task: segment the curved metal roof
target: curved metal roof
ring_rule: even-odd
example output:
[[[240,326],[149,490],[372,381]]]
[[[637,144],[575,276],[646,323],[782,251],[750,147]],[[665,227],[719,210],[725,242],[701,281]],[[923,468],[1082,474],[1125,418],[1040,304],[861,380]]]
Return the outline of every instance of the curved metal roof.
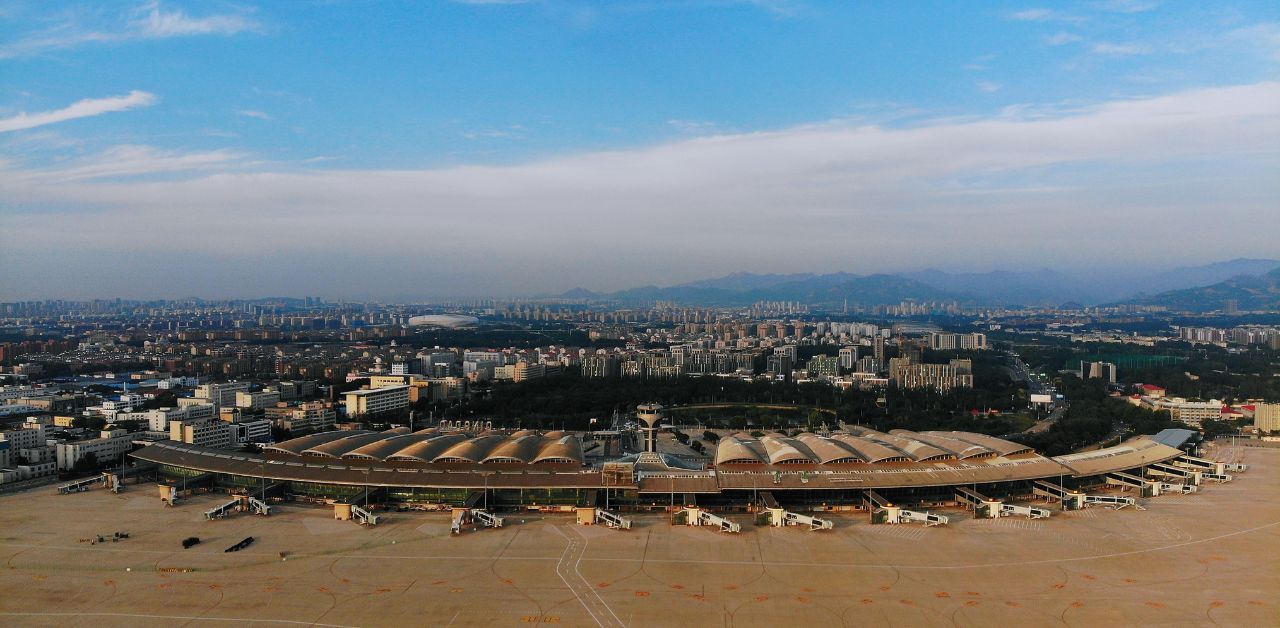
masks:
[[[536,464],[548,462],[573,462],[580,463],[584,462],[581,440],[575,435],[565,435],[558,438],[552,438],[544,444],[532,462]]]
[[[863,438],[882,443],[905,453],[914,460],[919,462],[945,460],[955,458],[954,454],[915,439],[880,432],[866,428],[857,428],[857,435]]]
[[[760,439],[766,451],[770,465],[771,464],[817,463],[816,457],[803,445],[794,439],[786,437],[774,436],[766,436]]]
[[[716,460],[716,465],[727,464],[760,464],[767,463],[767,457],[760,442],[738,434],[734,434],[721,439],[717,445]]]
[[[891,430],[891,434],[919,441],[951,453],[961,459],[967,459],[996,456],[996,452],[986,447],[946,436],[936,434],[911,432],[907,430]]]
[[[430,429],[408,434],[400,434],[356,448],[342,455],[343,458],[351,458],[383,460],[387,457],[400,451],[413,444],[425,441],[437,436],[435,429]]]
[[[530,463],[543,444],[543,438],[532,430],[523,430],[507,438],[495,447],[480,461],[484,463]]]
[[[480,463],[494,449],[498,447],[508,439],[505,435],[495,434],[488,434],[460,442],[450,447],[434,458],[431,462],[465,462]]]
[[[861,454],[844,443],[829,437],[804,432],[795,439],[807,446],[821,464],[835,464],[840,463],[863,462],[867,461]]]
[[[421,462],[430,462],[441,453],[456,444],[468,439],[467,435],[460,433],[450,433],[446,434],[437,434],[426,440],[409,445],[387,456],[385,460],[391,460]]]
[[[1029,453],[1033,453],[1034,449],[1025,445],[983,434],[957,431],[946,432],[932,431],[923,433],[940,435],[986,447],[1002,456],[1008,456]]]
[[[897,461],[905,461],[911,458],[904,453],[876,442],[845,433],[833,433],[831,438],[847,446],[868,462],[875,463]]]
[[[309,448],[303,451],[301,455],[337,458],[349,452],[369,444],[379,442],[400,433],[395,430],[390,430],[386,432],[366,433],[352,435]]]
[[[333,441],[349,437],[353,435],[373,433],[367,430],[358,430],[356,431],[332,431],[312,434],[292,439],[264,448],[265,452],[299,455],[307,449]]]

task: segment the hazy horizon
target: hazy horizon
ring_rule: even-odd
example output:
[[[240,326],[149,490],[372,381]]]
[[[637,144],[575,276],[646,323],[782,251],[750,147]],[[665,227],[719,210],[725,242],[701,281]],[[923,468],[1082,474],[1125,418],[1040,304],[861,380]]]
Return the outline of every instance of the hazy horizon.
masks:
[[[691,3],[461,2],[413,5],[11,2],[0,6],[0,227],[1,301],[53,298],[212,298],[307,295],[364,300],[403,298],[553,295],[575,287],[605,292],[647,285],[666,286],[733,273],[856,273],[1038,271],[1141,273],[1240,258],[1280,258],[1280,6],[1264,2],[1213,3],[1107,2],[888,6],[730,0]]]

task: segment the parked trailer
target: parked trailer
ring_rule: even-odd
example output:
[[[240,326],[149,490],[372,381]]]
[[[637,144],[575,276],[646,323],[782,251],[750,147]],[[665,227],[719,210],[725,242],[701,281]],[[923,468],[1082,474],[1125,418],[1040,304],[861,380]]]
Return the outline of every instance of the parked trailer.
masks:
[[[226,553],[239,551],[247,547],[254,542],[254,537],[250,536],[251,537],[247,537],[238,543],[224,550]]]
[[[999,515],[1004,516],[1025,516],[1029,519],[1047,518],[1051,516],[1051,511],[1047,509],[1034,507],[1011,504],[1001,504]]]

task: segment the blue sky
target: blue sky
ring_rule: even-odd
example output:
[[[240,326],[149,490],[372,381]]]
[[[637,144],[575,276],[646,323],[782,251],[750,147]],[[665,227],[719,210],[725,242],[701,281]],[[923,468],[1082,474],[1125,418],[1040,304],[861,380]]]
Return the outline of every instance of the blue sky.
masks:
[[[1280,6],[1273,2],[892,3],[746,2],[545,2],[0,2],[0,191],[0,223],[9,234],[0,261],[17,270],[0,283],[0,298],[273,294],[288,291],[351,297],[525,294],[584,286],[601,289],[692,279],[735,270],[877,272],[947,266],[963,270],[1117,263],[1165,266],[1245,255],[1280,255],[1276,243],[1248,225],[1280,226],[1276,146],[1280,146]],[[1204,248],[1176,226],[1208,211],[1219,225],[1201,235],[1230,245]],[[973,230],[961,251],[943,235],[919,240],[933,226]],[[808,229],[820,246],[765,253]],[[198,285],[156,285],[157,265]],[[338,265],[336,274],[316,277],[317,263]],[[1079,225],[1090,218],[1117,221],[1112,228]],[[1131,229],[1151,229],[1152,239],[1133,242]],[[925,245],[912,257],[898,253],[908,242]]]

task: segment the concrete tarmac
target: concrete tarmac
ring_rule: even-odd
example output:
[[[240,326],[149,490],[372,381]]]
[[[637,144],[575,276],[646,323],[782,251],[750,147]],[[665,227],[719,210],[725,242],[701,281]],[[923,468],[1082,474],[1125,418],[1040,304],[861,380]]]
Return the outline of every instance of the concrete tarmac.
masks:
[[[332,509],[283,504],[268,518],[239,513],[210,523],[201,514],[227,497],[209,494],[166,508],[151,485],[134,486],[116,496],[100,488],[86,493],[54,496],[52,487],[0,498],[0,624],[8,626],[210,626],[227,624],[349,626],[508,626],[512,625],[617,626],[895,625],[930,626],[1278,626],[1280,616],[1280,449],[1242,449],[1216,452],[1219,459],[1239,459],[1252,467],[1230,484],[1206,484],[1199,493],[1140,500],[1145,510],[1093,508],[1034,521],[1018,518],[975,520],[957,508],[949,526],[870,525],[865,515],[838,516],[832,531],[751,526],[747,515],[730,515],[744,524],[741,535],[722,534],[706,528],[671,526],[663,516],[639,516],[630,532],[573,524],[572,517],[508,514],[506,527],[451,536],[446,513],[387,513],[383,524],[370,528],[332,519]],[[257,540],[246,550],[229,554],[222,550],[249,535]],[[127,531],[131,538],[99,544],[80,541]],[[183,551],[181,540],[199,536],[201,544]]]

